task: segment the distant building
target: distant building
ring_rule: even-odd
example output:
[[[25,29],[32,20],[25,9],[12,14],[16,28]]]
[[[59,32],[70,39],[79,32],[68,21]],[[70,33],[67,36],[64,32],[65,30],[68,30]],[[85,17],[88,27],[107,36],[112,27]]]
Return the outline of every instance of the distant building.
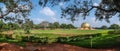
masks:
[[[82,23],[80,27],[77,29],[84,30],[95,30],[89,25],[91,24],[84,22],[86,23]]]
[[[50,23],[48,21],[44,21],[39,24],[42,29],[46,30]]]

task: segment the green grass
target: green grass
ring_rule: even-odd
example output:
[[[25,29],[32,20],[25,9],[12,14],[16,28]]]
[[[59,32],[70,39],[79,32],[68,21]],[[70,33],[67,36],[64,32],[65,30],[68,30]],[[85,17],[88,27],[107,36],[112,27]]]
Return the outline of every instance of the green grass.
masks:
[[[90,39],[86,39],[78,41],[66,42],[65,43],[77,46],[79,46],[91,48],[103,48],[116,47],[120,46],[120,42],[116,40],[119,38],[120,38],[120,35],[115,35],[117,34],[113,35],[104,35],[99,37],[95,37]]]
[[[69,29],[71,30],[67,29],[63,30],[64,29],[59,29],[57,30],[31,30],[30,32],[34,34],[49,33],[56,34],[73,34],[78,35],[82,34],[80,35],[89,34],[93,34],[100,33],[105,34],[109,31],[111,30],[77,30]],[[24,33],[24,31],[20,30],[15,30],[16,33]]]
[[[38,40],[42,39],[40,40],[42,40],[46,39],[47,36],[47,40],[45,41],[49,43],[57,42],[58,38],[62,37],[59,35],[63,35],[68,34],[66,35],[72,34],[76,36],[77,37],[73,37],[75,38],[73,39],[77,41],[70,41],[72,38],[71,39],[67,38],[68,39],[64,38],[62,39],[66,41],[60,43],[64,43],[78,46],[87,47],[92,48],[90,47],[95,48],[103,48],[116,46],[120,46],[120,42],[116,41],[117,38],[120,37],[120,35],[112,35],[114,34],[108,35],[107,32],[112,30],[81,30],[69,29],[71,30],[67,29],[63,30],[64,29],[60,29],[56,30],[33,30],[29,31],[32,33],[28,34],[25,34],[23,30],[14,30],[14,32],[13,36],[17,36],[16,35],[18,36],[14,39],[16,40],[9,40],[11,39],[5,40],[1,40],[0,38],[0,41],[16,43],[21,44],[17,42],[21,42],[22,35],[23,36],[30,36],[35,37],[32,39],[33,41],[38,42]],[[91,39],[89,38],[83,38],[83,39],[79,37],[84,37],[84,35],[89,35],[87,36],[94,34],[95,35],[96,34],[99,33],[103,35],[100,36],[96,36],[92,38],[92,47],[91,44]],[[30,42],[31,40],[28,39]],[[67,36],[65,37],[70,37],[68,36]],[[33,39],[35,38],[35,40]]]
[[[25,43],[21,41],[13,39],[9,39],[3,38],[0,37],[0,42],[4,42],[17,44],[17,45],[21,46],[25,46]]]

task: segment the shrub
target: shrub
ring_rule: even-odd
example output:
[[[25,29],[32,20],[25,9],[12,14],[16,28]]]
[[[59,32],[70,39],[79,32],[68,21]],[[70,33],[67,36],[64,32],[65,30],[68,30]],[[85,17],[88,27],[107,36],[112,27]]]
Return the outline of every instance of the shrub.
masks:
[[[14,39],[21,41],[22,41],[22,37],[24,36],[20,35],[16,35],[16,37]]]
[[[43,37],[45,38],[39,38],[41,39],[41,43],[44,44],[48,43],[48,37]]]
[[[23,31],[25,31],[25,34],[30,34],[30,30],[31,29],[27,28]]]
[[[120,30],[115,30],[113,31],[108,31],[108,34],[120,34]]]
[[[0,38],[8,39],[12,39],[12,35],[2,34],[0,34]]]

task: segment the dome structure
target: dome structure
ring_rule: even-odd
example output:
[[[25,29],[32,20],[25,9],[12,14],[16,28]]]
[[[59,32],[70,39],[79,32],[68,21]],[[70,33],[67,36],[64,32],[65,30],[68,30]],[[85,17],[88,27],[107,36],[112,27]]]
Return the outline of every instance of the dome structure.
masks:
[[[86,23],[82,23],[80,28],[78,29],[83,30],[93,30],[93,28],[89,25],[91,24],[84,22]]]
[[[81,27],[85,28],[89,28],[91,26],[87,23],[83,23],[82,22]]]

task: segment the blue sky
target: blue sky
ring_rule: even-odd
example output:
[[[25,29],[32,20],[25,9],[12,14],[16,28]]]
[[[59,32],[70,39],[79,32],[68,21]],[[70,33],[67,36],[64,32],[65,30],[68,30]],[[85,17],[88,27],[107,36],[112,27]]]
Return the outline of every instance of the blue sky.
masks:
[[[87,22],[88,23],[93,27],[99,27],[103,25],[111,26],[109,25],[116,23],[114,24],[119,24],[120,26],[120,22],[118,18],[116,17],[118,16],[115,16],[109,20],[112,22],[108,23],[105,21],[95,21],[94,10],[93,10],[89,13],[91,13],[89,16],[88,15],[84,21],[83,19],[80,15],[78,19],[78,20],[73,23],[71,21],[64,18],[63,19],[59,17],[61,16],[60,13],[61,15],[61,11],[59,7],[58,6],[52,7],[47,7],[49,6],[42,8],[38,5],[38,1],[40,0],[32,0],[34,8],[31,12],[31,14],[29,18],[32,20],[33,20],[34,23],[37,24],[41,23],[43,21],[53,22],[51,23],[55,22],[59,22],[61,25],[61,23],[72,24],[77,27],[79,27],[83,22]],[[97,0],[93,1],[96,2],[94,4],[101,2],[99,1],[101,0]],[[59,6],[64,6],[64,4],[62,3],[60,3]]]

